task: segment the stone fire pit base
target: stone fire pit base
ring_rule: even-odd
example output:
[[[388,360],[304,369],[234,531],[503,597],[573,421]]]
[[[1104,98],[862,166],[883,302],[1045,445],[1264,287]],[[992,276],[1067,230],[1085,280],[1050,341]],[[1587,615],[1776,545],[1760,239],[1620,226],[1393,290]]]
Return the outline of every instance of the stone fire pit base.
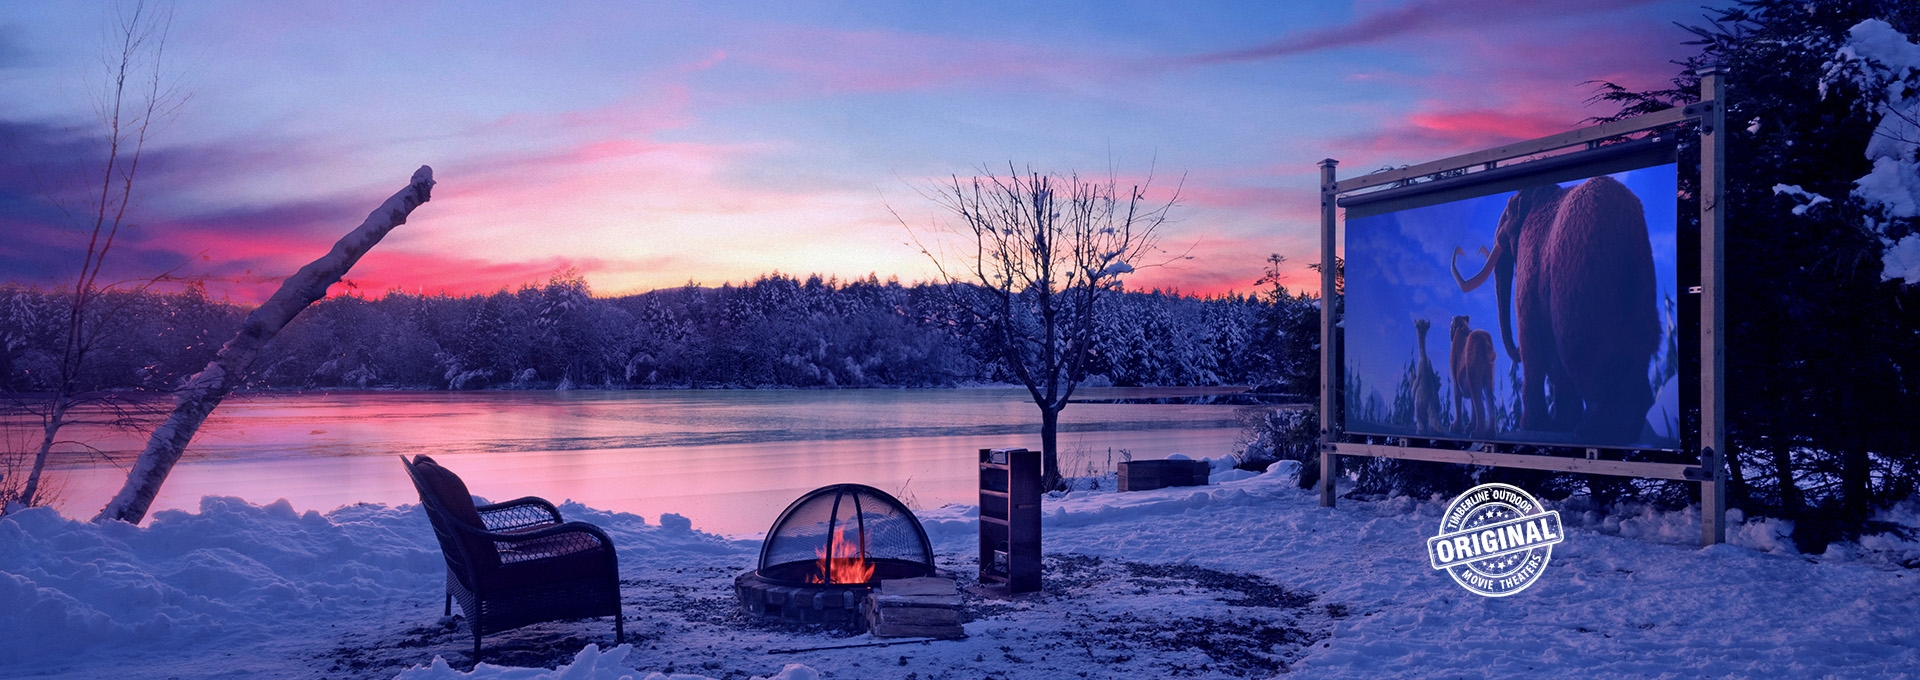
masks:
[[[930,576],[934,571],[931,565],[912,561],[892,559],[873,559],[874,574],[871,581],[855,584],[808,583],[807,578],[821,573],[814,562],[793,562],[745,572],[736,577],[734,591],[743,611],[753,618],[768,622],[816,624],[845,628],[855,632],[865,631],[867,624],[861,605],[879,581]]]
[[[858,632],[865,630],[866,622],[861,610],[862,603],[873,588],[872,584],[797,584],[766,579],[756,571],[746,571],[735,579],[734,590],[745,614],[763,621],[824,625]]]

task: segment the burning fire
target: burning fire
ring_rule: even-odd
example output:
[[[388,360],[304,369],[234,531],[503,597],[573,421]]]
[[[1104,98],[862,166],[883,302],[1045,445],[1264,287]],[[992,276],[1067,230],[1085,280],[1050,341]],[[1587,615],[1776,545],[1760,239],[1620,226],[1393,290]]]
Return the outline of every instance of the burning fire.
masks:
[[[863,535],[860,545],[848,540],[844,535],[844,527],[835,527],[831,543],[816,550],[818,569],[816,574],[810,574],[806,580],[810,583],[828,583],[849,584],[866,583],[871,579],[875,570],[874,565],[865,560],[866,548]]]

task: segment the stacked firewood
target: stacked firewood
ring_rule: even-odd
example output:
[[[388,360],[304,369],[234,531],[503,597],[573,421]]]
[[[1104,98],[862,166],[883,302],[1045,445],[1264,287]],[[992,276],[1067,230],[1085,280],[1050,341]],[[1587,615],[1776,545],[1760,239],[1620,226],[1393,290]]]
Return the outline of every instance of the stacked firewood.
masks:
[[[871,634],[877,637],[920,637],[957,638],[965,636],[960,598],[954,580],[947,578],[923,577],[882,581],[869,594],[863,605]]]

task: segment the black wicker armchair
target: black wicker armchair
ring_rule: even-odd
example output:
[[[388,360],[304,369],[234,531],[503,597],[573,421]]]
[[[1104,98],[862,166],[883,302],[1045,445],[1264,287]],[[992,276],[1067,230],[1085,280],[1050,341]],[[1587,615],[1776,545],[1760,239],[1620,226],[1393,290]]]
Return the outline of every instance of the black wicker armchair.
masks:
[[[447,567],[445,614],[450,615],[453,601],[458,600],[474,634],[474,662],[479,661],[482,636],[545,621],[613,615],[617,645],[624,640],[617,561],[612,542],[601,528],[582,522],[565,522],[551,502],[533,497],[476,507],[462,479],[422,454],[402,461],[414,484],[440,544]]]

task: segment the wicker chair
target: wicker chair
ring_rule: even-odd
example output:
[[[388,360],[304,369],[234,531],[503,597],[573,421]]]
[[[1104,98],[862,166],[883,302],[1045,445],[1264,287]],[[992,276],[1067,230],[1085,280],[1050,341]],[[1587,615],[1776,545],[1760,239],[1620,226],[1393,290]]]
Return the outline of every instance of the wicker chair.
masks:
[[[447,568],[445,615],[451,615],[452,602],[458,600],[474,634],[474,663],[479,662],[482,636],[547,621],[604,616],[614,616],[616,646],[624,640],[617,561],[612,542],[601,528],[582,522],[565,522],[551,502],[533,497],[476,507],[463,480],[422,454],[411,461],[400,457],[418,492],[443,552]]]

